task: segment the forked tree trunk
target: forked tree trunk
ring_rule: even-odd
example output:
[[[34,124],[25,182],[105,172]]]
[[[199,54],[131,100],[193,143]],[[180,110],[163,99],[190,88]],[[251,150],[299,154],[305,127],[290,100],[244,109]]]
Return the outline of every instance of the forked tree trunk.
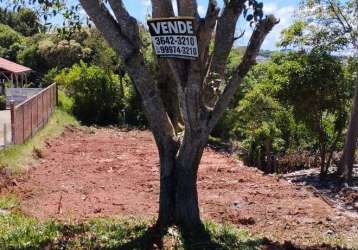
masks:
[[[355,93],[353,101],[353,108],[351,114],[349,125],[345,141],[344,149],[339,169],[338,168],[338,173],[346,183],[352,181],[353,163],[354,165],[356,147],[358,136],[358,78],[356,81]]]
[[[193,231],[193,229],[201,230],[202,225],[200,216],[197,187],[197,177],[199,165],[205,145],[205,144],[198,141],[194,143],[184,143],[181,148],[177,157],[175,152],[168,152],[168,151],[160,153],[161,159],[161,173],[159,215],[157,224],[163,228],[175,224],[179,225],[187,231]],[[170,172],[166,171],[171,168]]]
[[[173,224],[177,224],[188,233],[204,232],[200,216],[197,188],[197,177],[199,164],[210,133],[224,113],[246,75],[255,63],[255,59],[258,54],[266,36],[278,22],[274,16],[270,15],[257,22],[242,60],[229,80],[225,83],[226,87],[216,101],[214,106],[209,108],[203,99],[203,94],[211,86],[207,84],[210,75],[221,72],[212,72],[219,65],[224,66],[234,42],[235,29],[237,21],[245,5],[245,0],[226,2],[221,17],[217,5],[217,1],[213,0],[208,1],[208,10],[204,19],[199,18],[197,0],[177,0],[179,16],[187,16],[194,17],[194,26],[196,31],[200,54],[196,61],[170,60],[165,60],[170,69],[170,78],[174,78],[176,84],[176,91],[171,91],[171,96],[178,95],[176,99],[169,97],[164,101],[162,97],[168,94],[168,88],[175,87],[171,85],[166,88],[158,88],[159,77],[155,78],[147,66],[144,59],[142,44],[137,21],[129,14],[121,0],[100,1],[96,0],[79,0],[82,6],[110,45],[118,54],[141,97],[145,113],[157,144],[160,158],[160,200],[159,213],[157,225],[163,228]],[[174,13],[171,0],[152,0],[153,17],[173,17]],[[212,36],[216,32],[214,53],[209,57],[209,49]],[[181,126],[177,126],[178,122],[182,117],[183,123],[184,138],[182,135]],[[178,111],[178,105],[180,109],[180,115]]]

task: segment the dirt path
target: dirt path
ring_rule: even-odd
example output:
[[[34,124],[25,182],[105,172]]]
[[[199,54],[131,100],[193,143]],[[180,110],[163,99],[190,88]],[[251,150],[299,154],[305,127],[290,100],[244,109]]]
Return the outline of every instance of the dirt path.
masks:
[[[122,132],[118,130],[108,129],[75,130],[67,129],[61,137],[48,141],[47,146],[41,153],[43,157],[26,175],[16,181],[16,186],[1,192],[14,192],[20,196],[22,210],[41,219],[51,218],[64,219],[84,219],[96,216],[131,215],[146,217],[152,217],[156,215],[158,207],[159,182],[158,173],[158,159],[156,147],[150,133],[146,131],[138,131]],[[207,149],[204,154],[199,173],[199,189],[201,212],[204,218],[210,218],[220,222],[229,222],[277,240],[291,240],[298,243],[309,244],[320,242],[325,238],[334,237],[341,237],[350,242],[358,242],[358,219],[340,214],[323,200],[304,188],[296,186],[278,178],[264,175],[254,169],[248,168],[226,155]]]

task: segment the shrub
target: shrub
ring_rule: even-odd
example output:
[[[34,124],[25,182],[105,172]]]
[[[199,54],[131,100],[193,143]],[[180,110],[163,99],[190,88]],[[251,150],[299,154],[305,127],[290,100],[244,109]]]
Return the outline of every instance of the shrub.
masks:
[[[0,95],[0,110],[5,110],[6,108],[6,97],[2,95]]]
[[[124,105],[121,103],[122,95],[119,84],[119,80],[115,75],[96,66],[89,66],[82,62],[80,64],[76,64],[70,69],[61,71],[61,73],[55,77],[55,81],[59,84],[65,87],[69,95],[73,100],[73,114],[82,122],[87,125],[92,124],[104,125],[117,124],[121,121],[120,116],[120,112]]]
[[[22,36],[18,33],[12,29],[8,26],[3,24],[0,24],[0,47],[7,48],[8,48],[15,43],[20,43],[22,40]]]
[[[15,60],[17,54],[22,47],[23,39],[23,37],[18,33],[12,29],[8,26],[0,23],[0,56],[11,60]]]

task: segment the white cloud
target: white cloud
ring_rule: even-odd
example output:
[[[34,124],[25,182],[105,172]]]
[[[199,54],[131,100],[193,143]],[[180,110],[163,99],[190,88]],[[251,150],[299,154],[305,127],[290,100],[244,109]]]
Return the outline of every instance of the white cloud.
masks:
[[[202,6],[204,5],[199,5],[198,8],[198,12],[201,17],[204,17],[206,15],[207,7]]]
[[[198,7],[198,11],[199,15],[203,17],[204,16],[205,16],[207,8],[202,5],[199,5]],[[149,0],[141,0],[140,2],[142,6],[146,7],[148,10],[151,6],[151,1]],[[179,14],[178,13],[178,7],[177,2],[176,0],[172,0],[173,7],[175,15]]]
[[[280,39],[282,30],[288,27],[292,24],[295,7],[293,6],[287,6],[279,8],[276,4],[272,3],[270,3],[265,6],[264,4],[264,13],[267,14],[272,14],[281,21],[280,22],[280,23],[276,25],[269,35],[267,37],[263,45],[264,49],[271,49],[271,50],[276,48],[276,44]]]
[[[172,3],[175,15],[178,15],[178,8],[177,1],[176,0],[172,0]]]
[[[264,42],[262,48],[272,50],[277,50],[276,43],[280,40],[281,34],[282,29],[284,29],[288,27],[292,24],[295,7],[290,5],[282,7],[280,7],[273,2],[264,4],[264,14],[267,15],[272,14],[281,21],[276,25],[267,37]],[[243,38],[238,41],[237,45],[241,46],[245,46],[250,38],[252,31],[252,27],[251,29],[245,20],[239,24],[237,33],[241,33],[244,28],[245,34]],[[243,26],[243,22],[246,22]]]
[[[266,1],[264,4],[264,15],[272,14],[276,16],[276,17],[280,19],[280,23],[274,27],[274,28],[271,32],[267,37],[263,45],[263,49],[268,49],[272,50],[277,49],[276,44],[279,40],[281,35],[281,30],[288,27],[292,23],[295,7],[291,5],[280,6],[274,1]],[[241,34],[244,29],[245,33],[244,37],[239,40],[236,45],[242,46],[246,46],[252,32],[252,28],[248,24],[248,23],[241,18],[239,24],[237,28],[237,35]],[[151,8],[151,0],[140,0],[141,5],[145,8],[145,12],[150,14]],[[198,7],[198,11],[200,16],[205,16],[207,7],[203,5],[199,4]],[[175,14],[177,15],[178,11],[177,0],[172,0],[172,2]]]
[[[145,6],[146,7],[152,6],[151,5],[151,1],[149,0],[141,0],[141,4]]]

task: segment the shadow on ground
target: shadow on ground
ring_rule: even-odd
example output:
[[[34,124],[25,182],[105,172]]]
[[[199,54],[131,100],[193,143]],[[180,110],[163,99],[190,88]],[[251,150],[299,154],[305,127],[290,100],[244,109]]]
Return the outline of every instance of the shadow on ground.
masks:
[[[169,246],[163,245],[163,242],[160,242],[159,238],[155,238],[153,243],[153,236],[149,230],[143,236],[136,238],[129,242],[123,245],[113,249],[127,250],[128,249],[145,249],[149,250],[162,249],[176,249],[199,250],[229,250],[233,249],[246,250],[254,250],[258,249],[265,250],[345,250],[345,248],[329,246],[330,245],[323,244],[319,246],[299,246],[287,241],[283,243],[274,242],[266,238],[256,239],[249,239],[241,241],[235,241],[235,239],[226,239],[227,242],[221,244],[212,239],[205,241],[200,241],[200,240],[196,242],[191,240],[187,241],[184,237],[182,246]]]
[[[341,208],[350,211],[358,212],[358,170],[355,168],[355,173],[350,186],[345,185],[333,174],[328,175],[325,180],[321,180],[319,174],[319,169],[309,169],[287,174],[283,177],[293,183],[297,185],[304,186],[312,190],[315,195],[321,197],[325,202],[334,207]]]
[[[110,246],[101,246],[96,244],[96,239],[95,238],[91,245],[82,245],[83,249],[127,250],[134,249],[143,250],[172,249],[195,250],[230,250],[234,249],[243,250],[255,250],[259,249],[264,250],[346,250],[346,248],[337,247],[324,244],[317,246],[302,246],[296,245],[288,241],[281,243],[272,241],[266,238],[239,239],[236,235],[230,233],[219,235],[214,235],[209,233],[200,236],[200,239],[192,238],[187,238],[183,233],[179,238],[172,235],[168,237],[168,232],[159,233],[150,228],[141,235],[133,238],[123,244],[117,244]],[[64,238],[57,243],[56,246],[50,244],[49,249],[71,249],[71,240],[81,238],[75,233],[80,233],[76,228],[65,227]],[[60,241],[62,244],[57,245]],[[206,241],[202,239],[206,237]]]

